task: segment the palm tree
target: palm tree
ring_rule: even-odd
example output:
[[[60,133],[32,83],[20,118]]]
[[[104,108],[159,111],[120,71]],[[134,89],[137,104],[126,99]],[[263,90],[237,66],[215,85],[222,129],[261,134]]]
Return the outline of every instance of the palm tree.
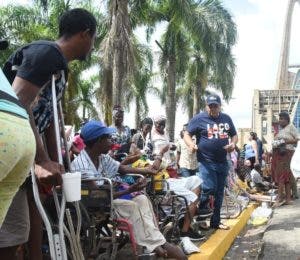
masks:
[[[138,74],[135,68],[139,68],[142,66],[137,59],[140,59],[137,55],[136,50],[138,44],[133,36],[132,31],[138,26],[148,24],[148,17],[150,9],[150,0],[109,0],[108,5],[109,15],[107,25],[108,31],[106,36],[101,45],[100,72],[101,82],[100,89],[96,90],[98,96],[101,96],[102,101],[101,104],[104,114],[106,123],[111,124],[111,114],[112,106],[117,104],[124,105],[124,101],[130,96],[131,88],[137,80]],[[135,64],[139,62],[139,66]]]
[[[135,113],[135,127],[138,128],[141,118],[146,116],[148,112],[147,93],[152,90],[153,92],[154,88],[152,85],[152,73],[153,59],[151,51],[149,47],[143,44],[139,44],[137,40],[134,38],[133,47],[136,65],[139,69],[134,72],[132,79],[128,82],[129,86],[125,92],[125,98],[128,110],[129,110],[131,101],[134,101],[136,110]]]
[[[105,39],[102,44],[103,54],[103,59],[105,67],[105,70],[109,70],[111,67],[112,73],[112,103],[115,105],[123,105],[123,94],[126,87],[127,81],[133,70],[134,62],[134,57],[131,40],[132,33],[128,10],[128,0],[109,0],[110,28],[106,38]]]
[[[0,36],[10,40],[10,49],[2,54],[1,52],[0,61],[3,64],[10,54],[18,47],[32,41],[41,39],[50,40],[55,40],[58,33],[58,18],[64,11],[69,9],[72,7],[70,1],[56,0],[50,1],[36,1],[33,7],[15,6],[9,6],[0,8],[0,14],[3,25],[0,29]],[[75,61],[69,64],[68,83],[65,94],[63,98],[63,107],[66,124],[74,124],[78,125],[80,121],[77,111],[79,104],[76,104],[76,96],[80,94],[79,89],[80,85],[83,84],[80,77],[82,72],[86,70],[98,62],[98,56],[94,55],[85,62],[79,62]],[[98,45],[99,47],[99,42],[103,36],[103,31],[102,24],[103,17],[100,12],[94,15],[98,21],[99,27],[98,29],[100,37],[98,39]],[[87,0],[82,7],[91,9]]]
[[[157,16],[160,21],[165,21],[168,23],[159,45],[161,49],[160,64],[166,86],[166,102],[167,130],[169,133],[170,140],[174,140],[174,134],[176,103],[176,84],[182,83],[184,77],[188,68],[188,64],[194,49],[194,44],[197,44],[205,58],[202,65],[205,64],[201,74],[194,78],[193,85],[196,87],[193,89],[194,101],[200,100],[199,95],[206,86],[209,79],[213,82],[214,86],[223,90],[228,99],[232,93],[228,87],[232,81],[232,70],[234,63],[228,61],[231,56],[231,48],[235,41],[236,33],[235,26],[230,15],[222,6],[218,0],[206,0],[202,1],[182,0],[168,0],[166,1],[154,1],[154,8],[156,12],[162,14]],[[221,71],[226,72],[226,84],[221,84]],[[210,67],[214,67],[215,71],[209,76]],[[195,110],[201,107],[195,101]],[[219,62],[219,58],[226,58],[227,60]],[[195,69],[196,64],[190,67],[190,69]]]

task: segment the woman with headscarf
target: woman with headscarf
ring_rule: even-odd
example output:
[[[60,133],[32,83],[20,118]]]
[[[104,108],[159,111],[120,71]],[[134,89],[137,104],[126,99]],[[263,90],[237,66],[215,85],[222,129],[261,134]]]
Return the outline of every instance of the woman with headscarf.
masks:
[[[280,128],[278,133],[275,137],[273,144],[273,149],[272,164],[271,168],[273,180],[278,184],[278,200],[276,203],[277,207],[283,204],[291,204],[291,187],[292,173],[290,169],[290,162],[294,152],[294,146],[297,142],[299,138],[298,136],[298,132],[294,125],[290,122],[290,118],[288,112],[281,112],[279,115],[279,124]],[[284,189],[285,191],[285,198],[284,195]]]
[[[147,142],[150,138],[151,132],[153,126],[153,122],[151,118],[147,117],[143,119],[140,124],[140,131],[133,136],[132,139],[132,143],[134,143],[140,150],[144,150],[146,148]]]
[[[124,111],[121,106],[117,105],[113,107],[113,124],[110,126],[116,129],[116,131],[112,136],[112,140],[114,144],[120,145],[122,152],[124,152],[128,153],[129,151],[131,139],[131,131],[129,127],[123,124],[124,120]]]
[[[151,143],[153,147],[153,154],[155,155],[159,154],[160,149],[165,146],[170,144],[169,139],[165,131],[166,121],[166,117],[162,115],[158,115],[160,116],[156,116],[153,118],[154,124],[154,128],[152,129],[151,136]],[[169,151],[164,154],[164,162],[168,164],[167,165],[171,164],[170,152]]]

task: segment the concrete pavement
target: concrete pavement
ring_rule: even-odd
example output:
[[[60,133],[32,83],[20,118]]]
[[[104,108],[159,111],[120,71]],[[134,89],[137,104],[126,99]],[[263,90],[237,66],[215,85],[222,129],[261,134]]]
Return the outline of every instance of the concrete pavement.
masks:
[[[300,199],[295,200],[293,205],[285,205],[275,209],[273,213],[273,216],[263,237],[263,247],[259,259],[268,260],[286,260],[284,259],[293,260],[300,260]],[[299,191],[299,184],[298,189]]]

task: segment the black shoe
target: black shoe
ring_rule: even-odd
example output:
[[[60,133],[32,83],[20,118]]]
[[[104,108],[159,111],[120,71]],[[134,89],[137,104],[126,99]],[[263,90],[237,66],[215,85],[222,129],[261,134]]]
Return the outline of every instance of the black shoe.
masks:
[[[213,214],[213,210],[209,208],[199,208],[198,211],[198,216],[203,218],[204,217],[208,217],[212,215]]]
[[[189,237],[191,241],[197,241],[204,240],[206,237],[205,236],[200,234],[200,233],[195,231],[191,229],[190,229],[186,232],[181,231],[180,237],[182,238],[183,237]]]

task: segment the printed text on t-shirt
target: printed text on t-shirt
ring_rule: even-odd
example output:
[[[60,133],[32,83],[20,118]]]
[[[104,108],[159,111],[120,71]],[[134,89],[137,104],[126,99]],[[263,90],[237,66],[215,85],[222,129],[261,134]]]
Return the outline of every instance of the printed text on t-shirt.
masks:
[[[212,138],[219,139],[224,139],[228,138],[228,132],[230,128],[229,124],[227,123],[221,123],[219,124],[212,124],[214,125],[207,124],[207,127],[208,139],[214,139]]]

